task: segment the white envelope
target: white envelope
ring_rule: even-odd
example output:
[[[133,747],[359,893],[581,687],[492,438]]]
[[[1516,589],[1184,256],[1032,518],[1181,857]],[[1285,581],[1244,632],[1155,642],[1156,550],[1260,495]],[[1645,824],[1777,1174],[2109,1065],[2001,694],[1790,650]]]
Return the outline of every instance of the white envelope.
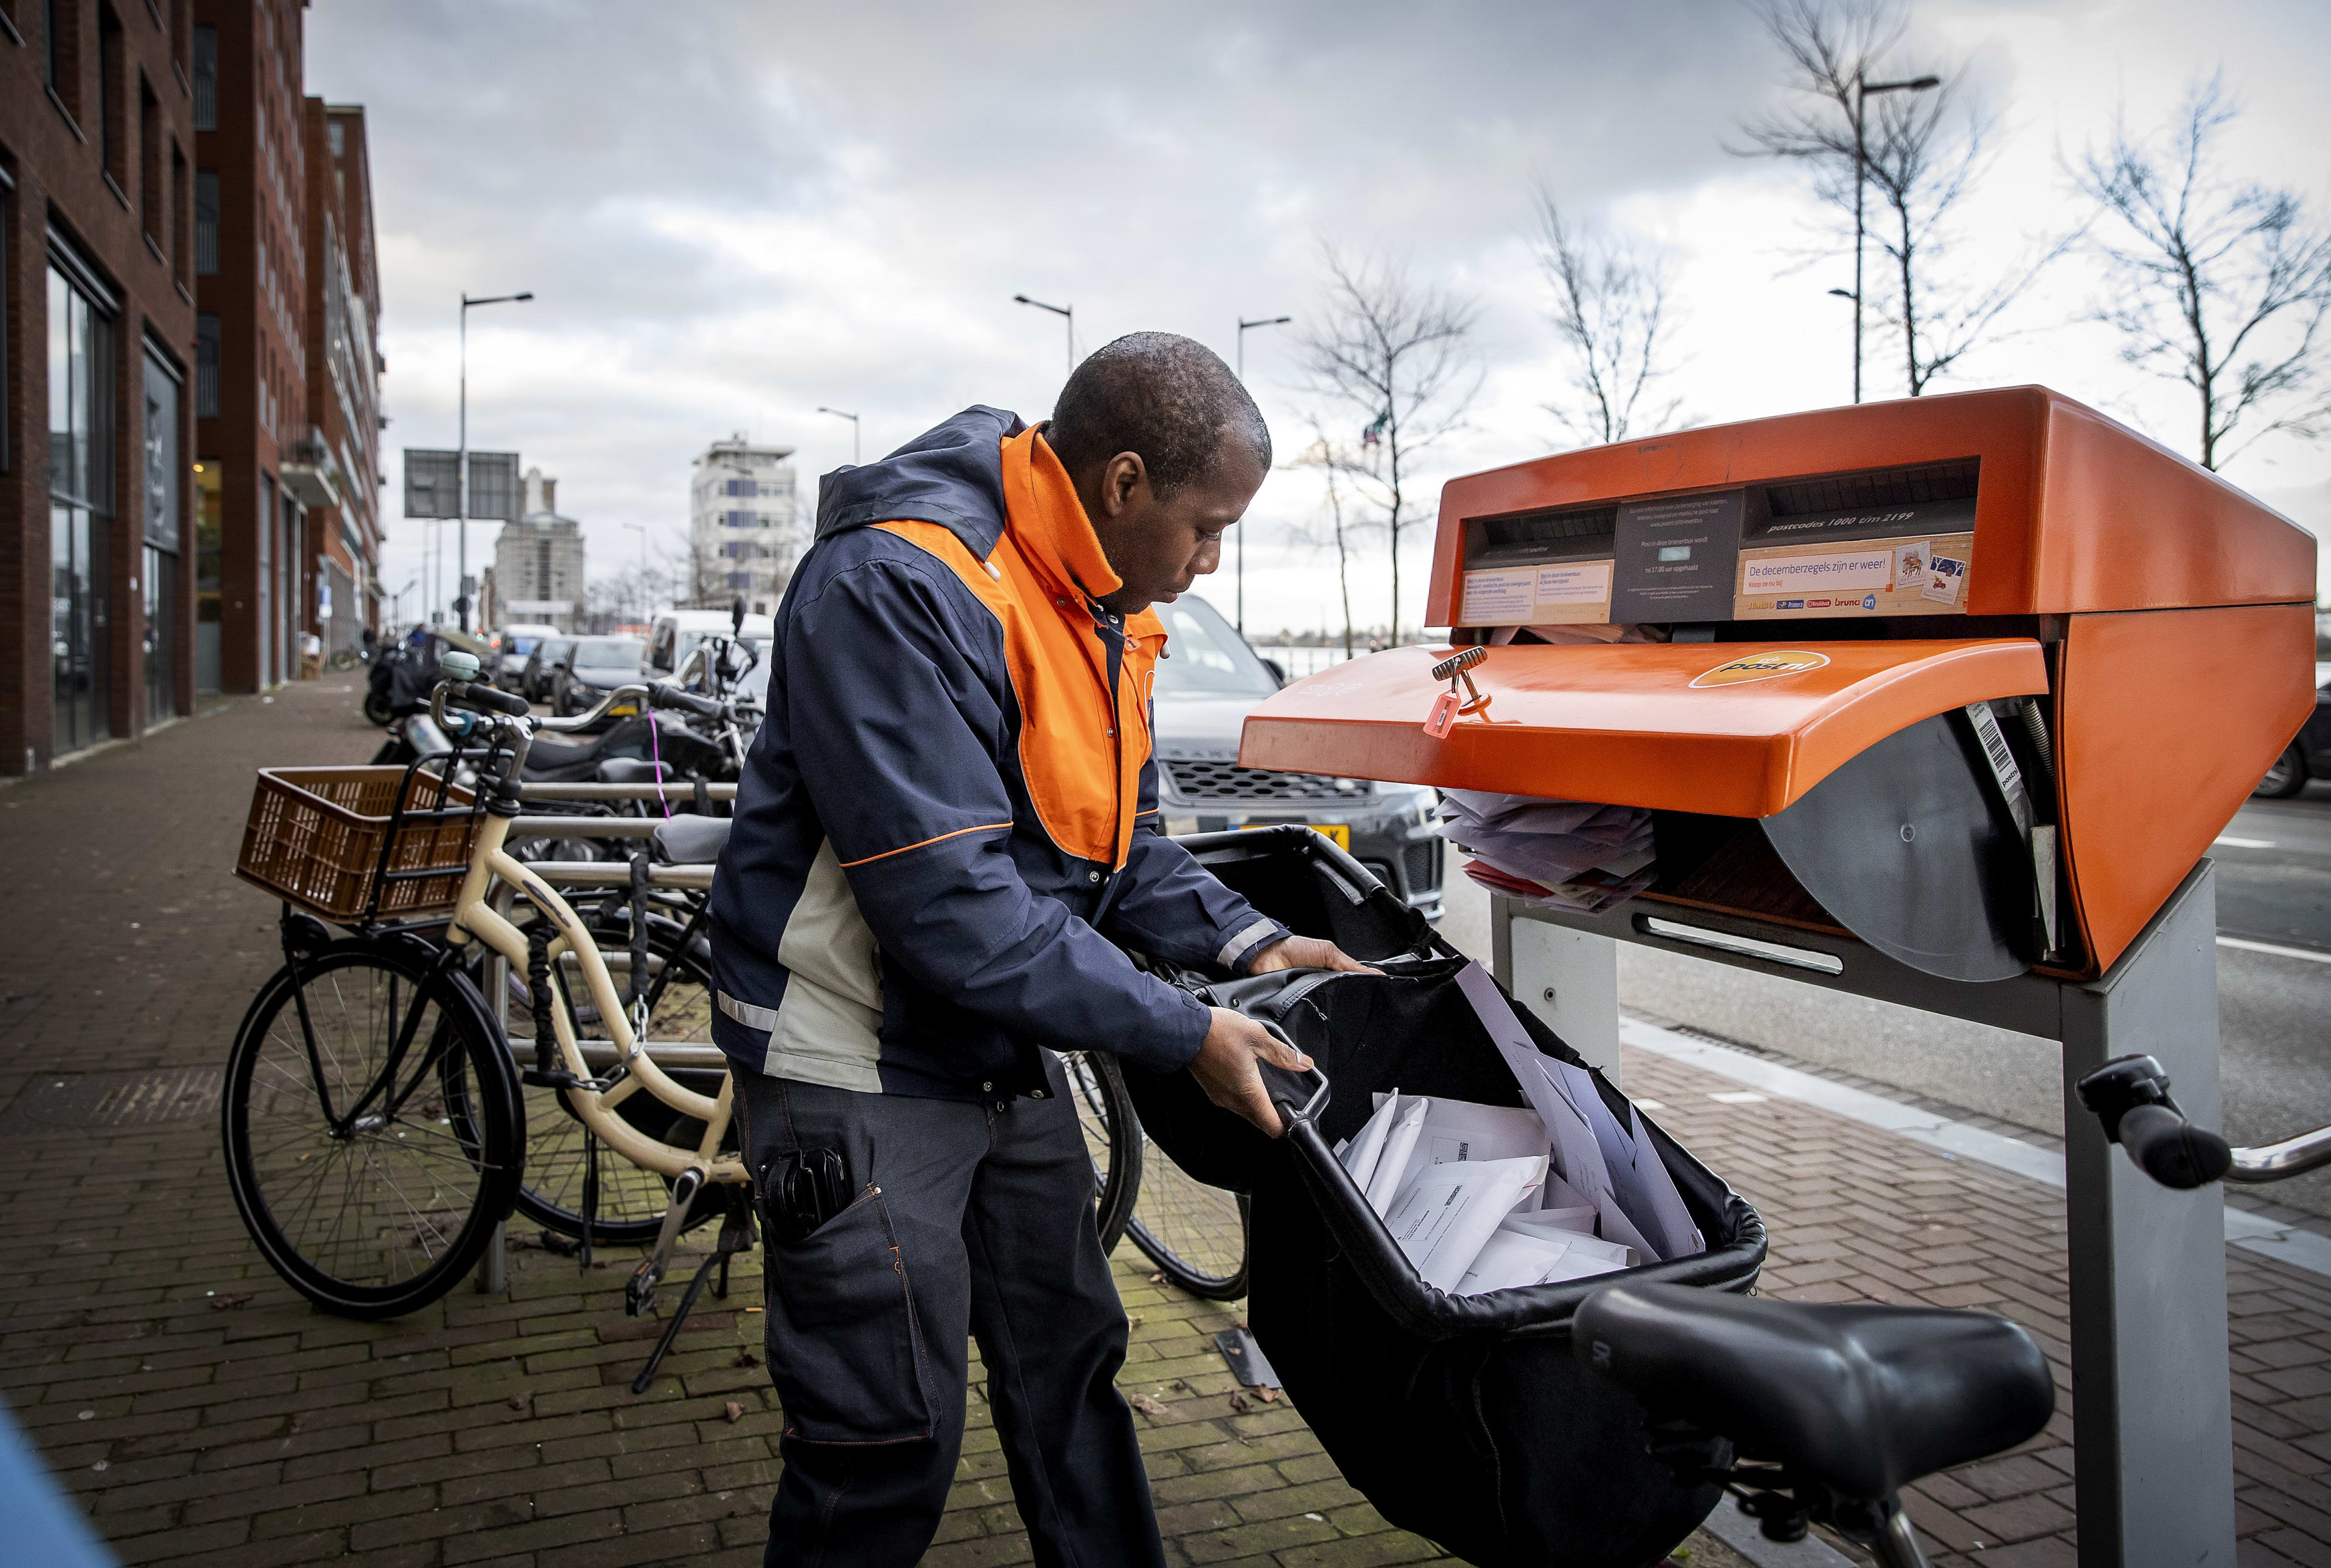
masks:
[[[1385,1216],[1401,1190],[1401,1180],[1432,1102],[1425,1097],[1399,1097],[1386,1102],[1394,1110],[1394,1119],[1385,1138],[1384,1149],[1365,1191],[1369,1202],[1380,1216]]]
[[[1356,1184],[1365,1193],[1372,1180],[1392,1123],[1398,1113],[1396,1104],[1399,1092],[1395,1089],[1388,1096],[1379,1097],[1375,1112],[1339,1155],[1339,1159]]]
[[[1546,1155],[1495,1161],[1455,1163],[1428,1167],[1398,1198],[1384,1217],[1386,1226],[1425,1281],[1444,1291],[1454,1290],[1483,1247],[1518,1199],[1536,1190],[1546,1173]]]

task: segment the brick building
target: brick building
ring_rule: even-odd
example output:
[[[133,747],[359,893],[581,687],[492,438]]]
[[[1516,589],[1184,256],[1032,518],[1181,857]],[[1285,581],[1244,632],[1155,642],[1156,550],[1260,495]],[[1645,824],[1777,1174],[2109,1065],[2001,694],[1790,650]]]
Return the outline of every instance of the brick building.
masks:
[[[190,708],[190,575],[183,559],[191,531],[182,464],[189,436],[188,382],[195,330],[192,262],[192,15],[186,0],[0,0],[0,773],[28,772],[109,736],[135,735]]]
[[[381,298],[374,234],[364,109],[309,98],[305,103],[307,182],[307,458],[331,499],[308,515],[305,604],[312,607],[318,632],[329,651],[355,650],[365,625],[378,628],[380,588],[377,565],[382,539],[379,375],[386,368],[377,347]]]
[[[296,674],[299,636],[313,620],[313,599],[304,580],[309,508],[330,504],[309,436],[305,112],[301,87],[303,5],[300,0],[194,0],[197,338],[195,461],[198,684],[205,689],[253,690]]]

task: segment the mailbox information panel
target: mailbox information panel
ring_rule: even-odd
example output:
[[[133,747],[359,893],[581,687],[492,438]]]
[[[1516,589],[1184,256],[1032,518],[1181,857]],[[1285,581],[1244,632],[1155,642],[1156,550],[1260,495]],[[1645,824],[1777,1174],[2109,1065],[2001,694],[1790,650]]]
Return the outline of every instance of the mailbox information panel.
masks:
[[[1907,470],[1836,476],[1468,523],[1459,623],[1477,627],[1592,622],[1678,624],[1808,617],[1893,616],[1965,613],[1972,565],[1977,463],[1972,460]]]

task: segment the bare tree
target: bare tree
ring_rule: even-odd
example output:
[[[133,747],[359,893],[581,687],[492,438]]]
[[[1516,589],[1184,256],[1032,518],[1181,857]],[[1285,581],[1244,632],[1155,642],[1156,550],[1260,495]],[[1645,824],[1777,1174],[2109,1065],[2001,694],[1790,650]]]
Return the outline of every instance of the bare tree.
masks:
[[[1316,546],[1332,548],[1336,556],[1342,616],[1344,652],[1348,659],[1355,653],[1355,632],[1351,608],[1350,565],[1358,536],[1368,526],[1347,514],[1349,472],[1355,465],[1351,451],[1334,443],[1316,416],[1310,421],[1314,439],[1289,466],[1316,470],[1323,475],[1327,513],[1324,530],[1317,531],[1298,527],[1295,537]]]
[[[1593,443],[1607,444],[1626,440],[1631,434],[1673,428],[1682,411],[1679,398],[1657,403],[1652,385],[1672,373],[1667,356],[1670,327],[1668,261],[1663,252],[1607,233],[1584,233],[1568,223],[1550,193],[1537,193],[1537,261],[1556,297],[1551,318],[1571,354],[1569,397],[1543,405],[1567,427]]]
[[[2010,336],[2001,319],[2041,272],[2073,245],[2077,233],[2038,241],[1992,279],[1969,282],[1950,267],[1965,201],[1988,168],[1997,119],[1968,104],[1955,71],[1917,75],[1895,63],[1907,26],[1897,0],[1762,0],[1761,15],[1786,62],[1785,81],[1799,100],[1793,107],[1743,124],[1750,145],[1735,152],[1798,161],[1813,169],[1818,196],[1841,214],[1861,213],[1872,195],[1879,210],[1864,225],[1879,245],[1887,276],[1874,302],[1866,280],[1856,309],[1875,306],[1879,320],[1900,333],[1907,390],[1916,397],[1977,346]]]
[[[1469,338],[1477,317],[1474,304],[1437,286],[1415,283],[1403,261],[1350,254],[1322,244],[1327,298],[1299,334],[1299,351],[1314,395],[1364,422],[1348,462],[1337,468],[1350,488],[1341,503],[1374,508],[1388,536],[1391,561],[1392,639],[1400,641],[1401,536],[1413,518],[1408,488],[1418,453],[1460,425],[1481,385],[1482,373]]]
[[[2125,362],[2190,386],[2199,401],[2199,461],[2213,470],[2260,437],[2278,431],[2316,440],[2331,428],[2331,409],[2322,399],[2317,341],[2331,307],[2331,231],[2309,222],[2298,195],[2226,178],[2217,167],[2216,138],[2240,113],[2215,76],[2195,85],[2163,132],[2139,141],[2119,125],[2105,149],[2088,152],[2072,175],[2080,190],[2096,203],[2117,238],[2096,244],[2115,286],[2092,316],[2120,332]],[[2248,436],[2227,444],[2247,422]]]

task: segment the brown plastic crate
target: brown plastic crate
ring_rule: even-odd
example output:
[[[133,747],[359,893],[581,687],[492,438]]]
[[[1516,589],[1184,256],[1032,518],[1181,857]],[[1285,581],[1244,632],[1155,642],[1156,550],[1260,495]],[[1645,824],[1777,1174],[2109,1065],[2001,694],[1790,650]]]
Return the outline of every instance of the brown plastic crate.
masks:
[[[346,923],[365,915],[405,769],[397,765],[260,769],[235,875],[327,919]],[[471,813],[459,818],[410,822],[401,828],[386,859],[387,870],[442,869],[439,875],[389,880],[381,892],[377,915],[403,919],[451,908],[457,903],[481,817]],[[415,774],[405,805],[414,810],[438,804],[438,780]],[[446,789],[442,804],[450,809],[472,805],[472,792],[456,784]]]

